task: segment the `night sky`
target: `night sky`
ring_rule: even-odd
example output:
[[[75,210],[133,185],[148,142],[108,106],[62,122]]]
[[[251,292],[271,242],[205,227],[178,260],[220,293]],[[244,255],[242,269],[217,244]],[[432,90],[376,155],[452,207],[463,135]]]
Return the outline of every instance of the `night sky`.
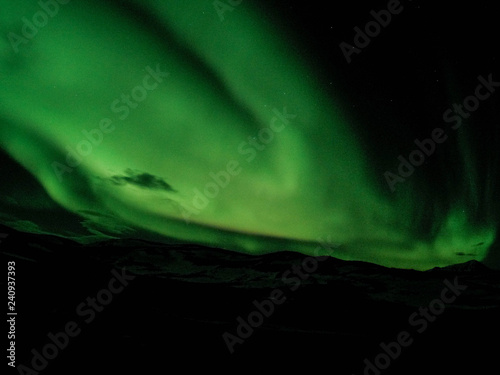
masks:
[[[356,26],[362,30],[375,19],[371,11],[388,10],[388,3],[363,1],[330,5],[293,1],[242,2],[238,5],[214,6],[213,1],[72,1],[47,16],[37,17],[42,8],[35,2],[2,2],[0,18],[0,171],[0,223],[20,231],[55,235],[87,243],[113,238],[135,238],[167,242],[180,240],[255,254],[287,249],[313,255],[318,242],[329,240],[339,244],[335,256],[344,260],[360,260],[393,267],[427,269],[476,259],[492,267],[500,267],[497,239],[500,125],[498,83],[498,43],[494,5],[481,1],[468,5],[451,2],[438,6],[418,1],[391,2],[391,19],[360,48],[355,47]],[[346,53],[344,42],[356,48],[354,53]],[[459,112],[454,104],[474,109]]]

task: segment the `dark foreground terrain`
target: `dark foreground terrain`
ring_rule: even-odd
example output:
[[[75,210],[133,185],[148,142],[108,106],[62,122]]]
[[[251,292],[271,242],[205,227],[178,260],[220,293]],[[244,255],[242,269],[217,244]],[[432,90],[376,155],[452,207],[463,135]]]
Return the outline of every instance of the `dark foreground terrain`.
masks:
[[[263,256],[252,256],[192,245],[167,245],[136,241],[114,240],[92,245],[82,245],[55,237],[21,233],[2,227],[8,235],[0,244],[5,272],[9,261],[15,261],[16,303],[15,335],[16,365],[26,366],[7,372],[24,374],[127,373],[188,373],[212,369],[219,373],[265,373],[290,371],[308,373],[351,374],[421,374],[498,372],[497,362],[500,307],[500,273],[474,262],[424,272],[386,268],[362,262],[345,262],[333,258],[304,262],[305,256],[287,251]],[[58,340],[59,348],[51,344]]]

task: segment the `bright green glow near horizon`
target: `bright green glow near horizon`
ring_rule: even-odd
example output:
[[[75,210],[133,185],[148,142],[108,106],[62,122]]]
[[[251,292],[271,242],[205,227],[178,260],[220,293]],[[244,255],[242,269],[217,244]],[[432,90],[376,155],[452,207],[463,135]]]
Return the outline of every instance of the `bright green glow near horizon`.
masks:
[[[419,238],[412,224],[417,198],[403,194],[390,198],[375,186],[373,173],[350,127],[348,115],[322,90],[314,68],[307,59],[298,56],[286,34],[246,3],[226,13],[222,23],[210,1],[140,1],[136,3],[159,22],[154,27],[99,1],[72,1],[62,7],[32,39],[18,45],[18,54],[5,39],[0,42],[0,115],[3,122],[0,129],[0,146],[35,176],[55,202],[89,220],[88,210],[117,217],[122,223],[172,237],[256,253],[281,249],[280,245],[268,243],[261,236],[277,237],[294,243],[287,248],[311,254],[319,237],[342,244],[332,255],[342,259],[368,261],[389,266],[424,269],[471,259],[483,259],[496,234],[491,227],[478,228],[470,223],[465,202],[454,206],[443,218],[440,232],[430,242]],[[40,9],[37,3],[23,4],[2,1],[1,30],[21,35],[22,17],[34,15]],[[64,171],[69,146],[73,151],[86,139],[82,131],[95,132],[103,122],[108,126],[79,164]],[[209,189],[213,196],[203,201],[197,192],[214,185],[213,174],[221,176],[219,191]],[[144,100],[125,105],[121,94],[145,94]],[[474,254],[465,259],[455,254],[473,248]]]

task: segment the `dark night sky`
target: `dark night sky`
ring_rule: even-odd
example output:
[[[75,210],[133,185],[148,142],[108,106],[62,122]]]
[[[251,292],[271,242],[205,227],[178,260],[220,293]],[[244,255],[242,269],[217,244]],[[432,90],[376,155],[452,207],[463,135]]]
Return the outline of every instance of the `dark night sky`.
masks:
[[[137,6],[119,0],[112,19],[129,17],[148,35],[158,35],[188,62],[177,69],[178,75],[206,76],[220,69],[215,76],[234,75],[235,97],[218,101],[221,108],[231,108],[226,116],[235,116],[244,126],[232,135],[231,121],[205,136],[198,127],[201,148],[191,150],[195,126],[181,130],[197,110],[172,101],[170,113],[156,102],[129,121],[139,125],[140,132],[112,138],[117,145],[101,146],[98,162],[75,171],[59,185],[38,174],[38,181],[32,176],[39,153],[46,155],[45,164],[64,156],[64,146],[78,140],[77,136],[62,138],[65,127],[28,138],[41,148],[30,156],[14,145],[12,133],[23,138],[27,133],[15,133],[29,116],[35,127],[47,126],[36,123],[37,99],[46,97],[40,108],[50,107],[49,124],[63,111],[58,98],[67,100],[64,91],[41,90],[52,81],[36,84],[34,80],[18,81],[11,66],[22,67],[28,55],[12,55],[4,60],[1,73],[12,74],[12,81],[5,81],[5,103],[14,103],[12,98],[24,87],[18,103],[26,103],[21,111],[16,103],[2,110],[4,144],[15,148],[22,167],[8,155],[7,146],[1,154],[3,176],[1,206],[3,224],[37,233],[52,233],[86,242],[112,237],[141,237],[157,240],[178,235],[184,239],[252,252],[258,242],[237,239],[240,233],[310,241],[316,236],[352,231],[352,236],[337,240],[351,244],[352,257],[381,263],[381,255],[368,255],[355,247],[370,241],[370,232],[376,231],[373,241],[378,243],[381,232],[393,231],[403,239],[393,238],[394,244],[434,240],[443,234],[455,252],[469,253],[476,243],[491,241],[491,234],[498,221],[498,179],[497,146],[500,142],[498,93],[483,102],[457,132],[443,121],[443,112],[475,91],[480,76],[497,75],[497,36],[494,6],[484,1],[471,5],[453,2],[434,4],[402,0],[403,10],[348,63],[338,45],[343,42],[354,44],[354,27],[363,28],[372,18],[369,11],[386,9],[387,2],[360,1],[331,5],[284,1],[256,2],[263,15],[257,22],[268,29],[285,27],[287,44],[274,72],[263,68],[272,56],[260,58],[260,50],[247,42],[245,49],[222,50],[195,61],[194,54],[204,49],[192,42],[192,52],[178,37],[177,20],[171,24]],[[241,184],[233,184],[215,200],[221,205],[203,212],[193,220],[201,226],[184,226],[179,214],[189,203],[192,188],[204,181],[191,176],[205,175],[229,159],[236,145],[256,128],[255,117],[269,115],[256,106],[259,100],[275,106],[292,102],[298,111],[320,120],[311,134],[304,136],[311,144],[289,138],[277,152],[263,156],[241,175]],[[398,155],[407,156],[415,148],[413,140],[427,138],[437,126],[448,130],[449,140],[437,148],[404,184],[398,184],[395,194],[389,189],[383,172],[398,169]],[[74,121],[77,131],[94,122],[103,111],[95,107],[134,82],[112,71],[117,90],[100,90],[96,101],[67,101],[75,108],[65,121]],[[175,65],[170,96],[184,89],[187,96],[200,89],[199,111],[218,112],[209,104],[227,96],[219,80],[210,77],[205,84],[175,81]],[[227,13],[221,32],[214,7],[206,6],[204,15],[216,31],[212,37],[230,42],[230,32],[239,33],[238,24],[230,24],[232,15],[240,23],[245,18],[245,3]],[[325,112],[330,104],[348,121],[351,141],[359,143],[367,169],[357,176],[358,156],[339,134]],[[253,78],[261,81],[262,97],[255,100],[235,66],[212,66],[217,59],[225,60],[241,54],[246,68],[261,74]],[[184,112],[180,131],[175,130],[155,155],[155,147],[162,142],[158,130],[145,124],[161,115],[169,117],[179,107]],[[169,230],[163,229],[151,200],[163,194]],[[291,58],[312,63],[305,76],[295,76],[288,64]],[[147,191],[147,197],[114,195],[125,188]],[[327,103],[306,102],[311,85]],[[210,30],[192,22],[186,24],[209,41]],[[26,48],[45,46],[42,31]],[[293,75],[293,93],[277,93]],[[86,76],[82,73],[81,81],[90,91],[99,86]],[[61,8],[61,18],[79,15],[86,21],[84,10],[72,13]],[[498,265],[500,255],[493,252],[485,259],[489,265]],[[135,199],[149,206],[116,208]],[[100,33],[97,18],[85,27],[92,33]],[[77,95],[86,96],[85,86],[68,86]],[[58,38],[57,19],[46,30]],[[235,103],[246,99],[253,112],[238,107]],[[6,30],[16,25],[14,16],[3,24]],[[345,227],[330,226],[348,215]],[[96,191],[104,186],[114,202]],[[194,162],[181,154],[182,149],[190,150]],[[158,167],[160,155],[165,158],[163,170]],[[385,221],[383,230],[371,221]],[[89,65],[90,72],[101,72],[95,65]],[[212,96],[202,90],[215,86]],[[135,219],[147,212],[147,221]],[[399,261],[386,259],[388,264],[400,265]],[[167,158],[169,150],[179,152]],[[191,16],[184,13],[179,22]],[[313,87],[313,74],[319,79]],[[240,203],[239,197],[252,197]],[[425,264],[404,266],[429,267]],[[128,36],[121,43],[133,40]]]
[[[406,328],[416,340],[383,374],[482,373],[495,367],[498,348],[486,337],[498,338],[499,273],[483,266],[500,269],[499,212],[500,153],[500,93],[494,91],[455,131],[442,114],[475,92],[480,76],[500,81],[498,58],[498,13],[493,3],[481,0],[473,2],[401,0],[402,11],[348,63],[339,44],[354,44],[355,27],[363,28],[372,18],[370,11],[387,9],[388,1],[312,2],[281,0],[244,0],[220,19],[211,0],[72,0],[16,53],[7,40],[8,33],[21,30],[22,20],[39,10],[37,1],[0,1],[0,230],[0,252],[16,262],[17,363],[31,365],[32,349],[46,347],[49,332],[59,332],[68,321],[78,321],[83,331],[39,373],[146,373],[216,369],[217,373],[259,367],[254,373],[267,373],[270,365],[281,373],[304,366],[307,374],[327,368],[333,374],[360,374],[381,351],[381,343],[392,341]],[[241,319],[254,314],[255,301],[276,301],[269,296],[274,287],[283,291],[287,299],[231,355],[222,334],[236,331]],[[134,280],[87,325],[75,307],[109,288],[110,277],[120,270],[134,275]],[[416,333],[408,318],[428,306],[442,304],[444,281],[457,280],[468,287],[423,334]],[[417,148],[415,141],[430,138],[437,127],[449,137],[401,182],[389,186],[386,172],[400,173],[400,162]],[[85,131],[93,133],[103,119],[112,119],[113,130],[100,132],[103,138],[70,172],[57,175],[53,162],[67,163],[68,148],[76,149]],[[316,253],[319,243],[333,244],[334,254],[300,281],[294,272]],[[145,101],[118,109],[112,103],[124,104],[122,93],[147,92]],[[262,140],[262,128],[274,137],[268,144]]]

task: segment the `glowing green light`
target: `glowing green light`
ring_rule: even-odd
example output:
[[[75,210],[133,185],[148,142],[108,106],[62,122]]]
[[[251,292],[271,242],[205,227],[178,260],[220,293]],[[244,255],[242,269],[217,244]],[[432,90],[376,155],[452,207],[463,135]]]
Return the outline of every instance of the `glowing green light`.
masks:
[[[0,115],[4,123],[0,129],[0,145],[39,180],[50,196],[62,206],[89,219],[88,210],[116,216],[129,225],[169,236],[253,253],[289,249],[311,255],[319,238],[329,238],[342,245],[333,255],[342,259],[358,259],[396,267],[426,268],[464,261],[455,254],[480,242],[468,259],[483,259],[495,233],[488,224],[476,229],[468,220],[463,205],[451,209],[441,229],[431,241],[417,237],[413,223],[415,200],[405,187],[395,199],[376,188],[375,175],[352,130],[349,117],[321,87],[313,65],[297,53],[286,32],[276,27],[248,3],[227,14],[222,22],[210,1],[137,1],[137,5],[157,23],[149,27],[147,21],[97,1],[67,3],[26,43],[18,44],[18,53],[4,40],[0,46]],[[23,19],[40,11],[37,2],[4,2],[0,19],[1,28],[22,35]],[[205,203],[197,205],[198,191],[203,194]],[[151,71],[169,72],[158,79]]]

